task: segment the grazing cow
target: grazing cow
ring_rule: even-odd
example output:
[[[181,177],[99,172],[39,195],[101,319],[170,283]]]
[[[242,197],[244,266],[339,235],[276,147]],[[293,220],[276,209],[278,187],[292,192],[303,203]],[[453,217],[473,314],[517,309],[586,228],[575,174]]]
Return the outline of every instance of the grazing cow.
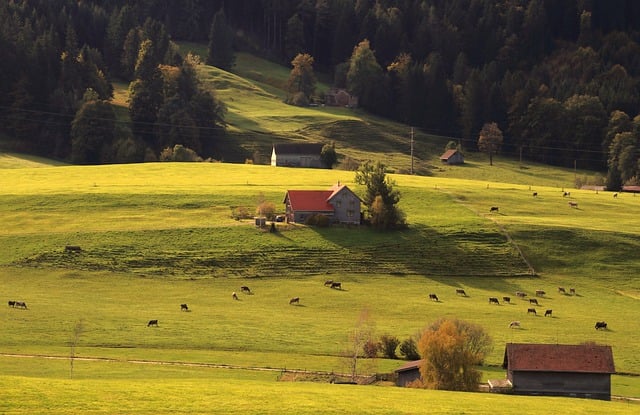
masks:
[[[290,305],[295,304],[299,304],[300,302],[300,298],[298,297],[294,297],[290,299],[289,303]]]
[[[27,309],[27,306],[25,302],[15,301],[15,305],[14,307],[23,309]]]
[[[464,289],[456,289],[456,294],[459,295],[464,296],[466,297],[467,295]]]
[[[568,201],[568,205],[572,208],[576,208],[577,210],[578,206],[578,203],[576,202],[570,201],[569,203]]]
[[[156,319],[152,320],[149,320],[148,325],[147,323],[147,327],[156,326],[154,327],[159,327],[158,324],[158,320]]]
[[[510,297],[506,296],[504,296],[503,299],[504,302],[509,303],[510,303]]]
[[[81,252],[82,250],[80,246],[70,245],[66,245],[65,247],[65,251],[70,252]]]
[[[499,305],[499,303],[498,298],[494,297],[489,297],[489,304],[494,304]]]
[[[181,304],[181,311],[189,311],[188,306],[187,304]]]
[[[564,287],[558,287],[558,292],[564,294],[566,294],[566,291]]]
[[[520,322],[518,321],[512,321],[511,323],[510,321],[509,328],[520,328],[521,326],[520,327]]]
[[[495,212],[499,212],[499,207],[495,206],[492,206],[490,209],[490,213]]]
[[[523,292],[518,291],[517,293],[516,291],[516,296],[520,298],[523,298],[527,296],[527,294]]]
[[[326,280],[324,284],[324,286],[331,286],[331,285],[333,282],[333,280]]]
[[[603,329],[607,329],[607,323],[603,321],[600,321],[595,323],[595,328],[596,330]]]
[[[430,300],[438,302],[439,300],[436,294],[429,294],[429,298]]]
[[[236,292],[233,292],[232,294],[232,298],[235,300],[239,300],[239,299]]]
[[[530,304],[532,304],[539,305],[539,304],[537,300],[537,299],[532,298],[530,299],[529,300]]]
[[[533,192],[532,196],[533,194],[533,197],[537,197],[538,195],[538,193],[537,192]]]
[[[340,282],[332,282],[330,288],[336,289],[340,289],[341,291],[342,287]]]
[[[247,286],[241,286],[240,288],[242,293],[243,292],[250,294],[251,292],[250,288]]]
[[[617,198],[618,197],[618,193],[614,193],[613,196],[613,198]]]
[[[552,317],[552,311],[553,310],[549,309],[547,311],[546,309],[544,316],[547,317]]]
[[[535,308],[528,308],[527,313],[528,314],[532,314],[537,315],[536,310]]]
[[[563,192],[563,197],[570,197],[570,192]]]
[[[569,290],[569,294],[571,295],[575,295],[576,293],[575,288],[570,288]]]
[[[542,290],[536,290],[535,293],[536,296],[541,297],[545,296],[546,292]]]
[[[8,306],[11,307],[15,307],[16,302],[14,301],[8,301]]]

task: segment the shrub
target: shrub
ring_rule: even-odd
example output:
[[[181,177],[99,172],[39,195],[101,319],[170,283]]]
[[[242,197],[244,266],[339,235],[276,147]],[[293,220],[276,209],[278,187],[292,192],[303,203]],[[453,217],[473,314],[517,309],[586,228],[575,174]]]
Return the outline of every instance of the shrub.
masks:
[[[328,217],[324,215],[320,214],[313,214],[315,215],[308,216],[305,220],[305,224],[309,226],[326,227],[330,226],[330,221]]]
[[[254,216],[250,214],[250,212],[249,208],[242,206],[232,207],[232,212],[231,216],[236,220],[245,219],[249,219],[253,217]]]
[[[379,344],[373,340],[369,339],[363,346],[363,348],[364,356],[368,358],[376,358],[379,350]]]
[[[269,220],[273,220],[275,217],[275,210],[276,210],[274,202],[264,201],[257,206],[256,210],[256,214],[259,216],[263,216],[267,218]]]
[[[400,345],[400,353],[408,360],[419,360],[420,358],[415,340],[412,338],[408,338],[403,341]]]
[[[396,349],[400,343],[399,339],[394,336],[385,334],[381,336],[380,341],[380,349],[384,357],[391,359],[397,359]]]

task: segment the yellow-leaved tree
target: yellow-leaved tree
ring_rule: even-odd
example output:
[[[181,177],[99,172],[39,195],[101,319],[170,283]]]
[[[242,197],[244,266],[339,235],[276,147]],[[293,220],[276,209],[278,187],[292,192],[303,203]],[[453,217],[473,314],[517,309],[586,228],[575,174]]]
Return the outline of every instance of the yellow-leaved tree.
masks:
[[[476,391],[482,374],[473,366],[480,365],[491,348],[491,340],[482,327],[462,320],[452,319],[441,319],[429,326],[423,333],[417,345],[421,356],[424,361],[420,368],[421,380],[418,386],[433,389],[464,391]]]

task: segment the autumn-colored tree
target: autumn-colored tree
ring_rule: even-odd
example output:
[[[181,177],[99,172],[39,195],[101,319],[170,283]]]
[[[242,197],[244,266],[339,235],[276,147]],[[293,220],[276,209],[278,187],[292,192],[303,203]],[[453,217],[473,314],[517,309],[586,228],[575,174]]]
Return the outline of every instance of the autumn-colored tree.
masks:
[[[299,54],[291,61],[292,69],[287,83],[287,87],[289,95],[287,102],[297,105],[307,105],[310,101],[311,96],[315,90],[316,82],[316,78],[313,69],[314,58],[308,54]]]
[[[418,343],[418,349],[424,361],[420,368],[422,386],[433,389],[464,391],[476,391],[482,374],[472,366],[481,363],[491,347],[491,340],[481,327],[461,320],[441,319],[433,324],[424,331]]]
[[[479,150],[488,154],[489,155],[490,165],[492,165],[493,154],[497,153],[500,149],[502,145],[503,141],[503,136],[502,132],[498,126],[494,121],[493,123],[485,123],[480,132],[478,142],[478,146]]]

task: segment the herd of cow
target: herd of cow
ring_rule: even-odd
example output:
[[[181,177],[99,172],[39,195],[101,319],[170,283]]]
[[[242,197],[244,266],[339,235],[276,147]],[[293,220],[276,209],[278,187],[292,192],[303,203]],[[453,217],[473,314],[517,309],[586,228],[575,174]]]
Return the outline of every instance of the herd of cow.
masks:
[[[331,280],[326,280],[323,286],[329,287],[333,289],[342,290],[342,284],[343,283]],[[300,305],[300,297],[292,297],[289,301],[289,305]],[[148,320],[147,327],[159,327],[158,320],[156,319]],[[254,294],[248,286],[240,286],[240,292],[248,294]],[[184,303],[180,305],[180,310],[186,312],[190,312],[189,308],[187,304]],[[232,299],[239,301],[239,297],[235,290],[232,294]],[[23,303],[18,303],[10,300],[9,305],[14,307],[14,304],[25,304]],[[26,308],[26,303],[23,307]]]
[[[558,292],[565,295],[576,295],[575,288],[571,288],[567,291],[564,287],[558,287]],[[595,330],[603,329],[607,329],[607,323],[603,321],[600,321],[595,324]],[[489,297],[488,300],[489,304],[500,305],[499,297]],[[509,328],[520,328],[521,325],[520,321],[511,321],[509,324]],[[529,305],[541,306],[537,298],[529,298]],[[456,289],[456,295],[459,296],[468,297],[468,296],[464,289]],[[430,293],[428,296],[431,301],[439,302],[440,301],[438,297],[435,293]],[[535,290],[535,297],[545,297],[546,292],[542,290]],[[535,307],[529,307],[527,310],[527,314],[538,315],[537,311]],[[553,317],[553,309],[546,309],[543,317]],[[522,299],[526,298],[527,294],[517,290],[516,296]],[[511,304],[511,297],[507,296],[502,297],[503,302]]]
[[[578,209],[578,203],[574,201],[569,201],[568,203],[569,207],[573,208]],[[497,212],[495,213],[499,212],[499,206],[491,206],[489,211],[491,212],[489,213]],[[562,190],[562,196],[565,197],[571,197],[571,193],[566,191]],[[533,192],[532,195],[534,198],[538,196],[538,192]],[[615,193],[614,192],[613,197],[613,198],[617,198],[619,194]]]

